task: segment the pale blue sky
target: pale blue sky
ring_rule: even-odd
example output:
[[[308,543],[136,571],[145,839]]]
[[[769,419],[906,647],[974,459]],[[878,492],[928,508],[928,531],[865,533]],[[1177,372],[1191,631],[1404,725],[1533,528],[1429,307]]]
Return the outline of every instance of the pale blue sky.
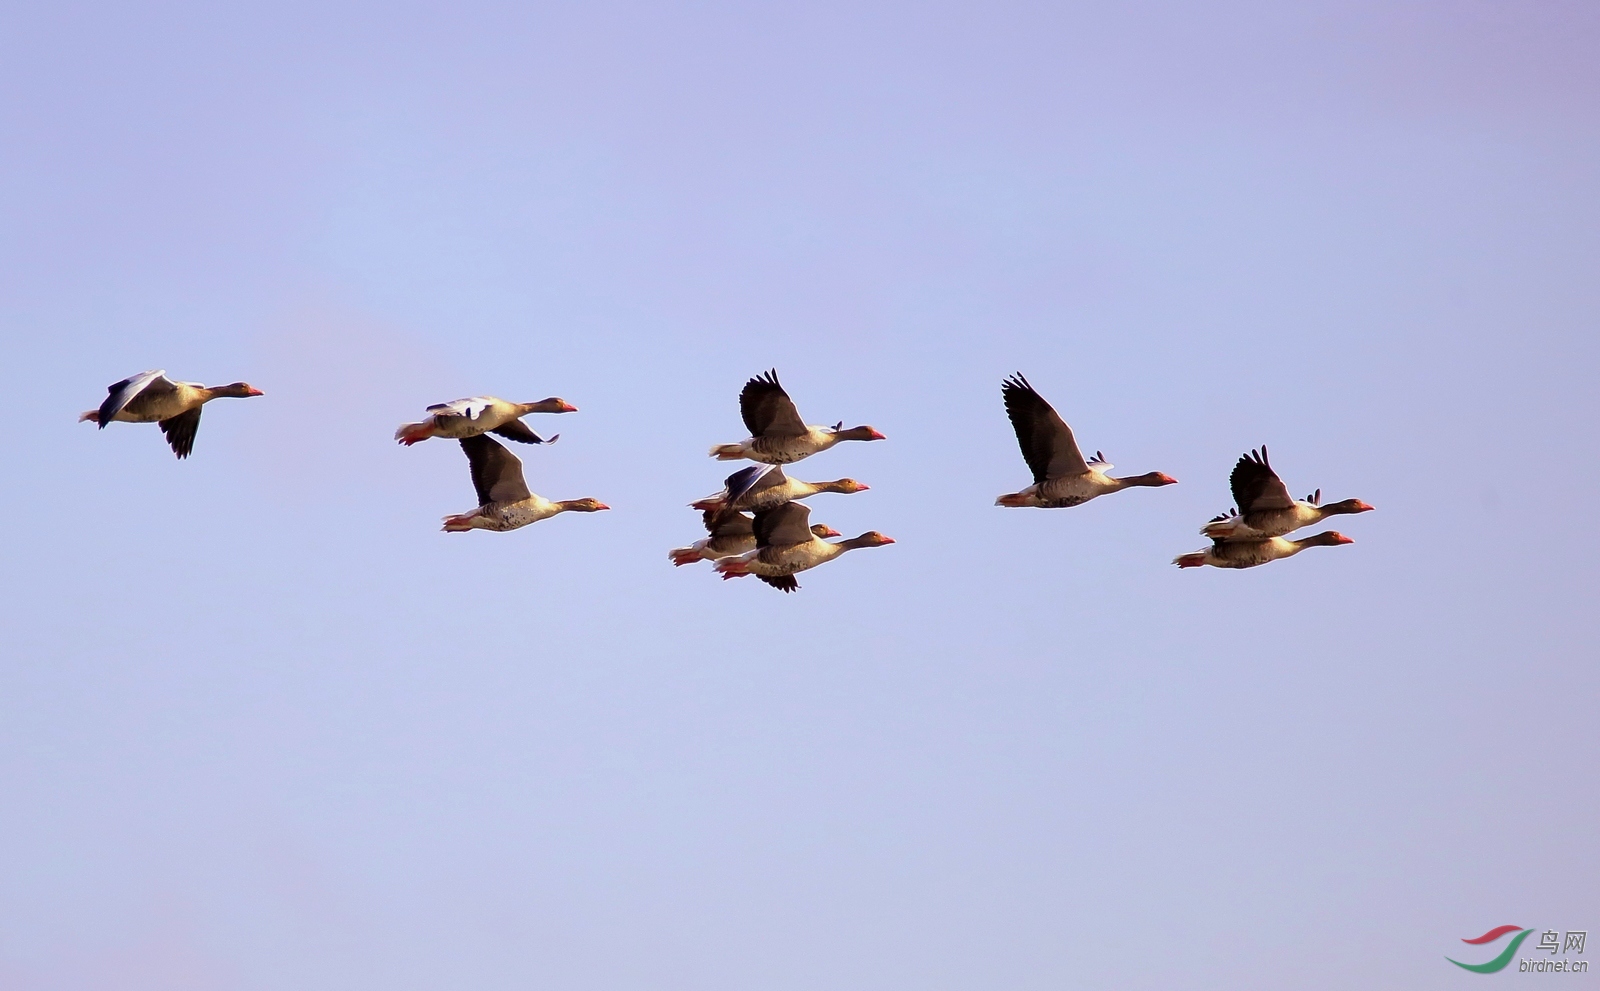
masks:
[[[1600,10],[1587,4],[742,5],[286,4],[257,8],[179,3],[13,8],[0,25],[0,323],[6,346],[7,591],[0,608],[0,989],[664,989],[1459,988],[1486,980],[1442,961],[1494,925],[1600,931],[1596,520],[1600,270]],[[872,492],[814,499],[816,521],[899,539],[813,573],[793,597],[665,560],[699,525],[686,503],[721,484],[706,447],[742,437],[735,396],[744,378],[774,365],[812,422],[872,423],[890,437],[805,461],[800,478],[860,477]],[[474,503],[460,449],[389,441],[425,404],[481,392],[576,402],[556,447],[521,450],[535,491],[615,507],[504,534],[440,534],[437,519]],[[1227,496],[1231,461],[1264,442],[1292,490],[1369,500],[1379,511],[1340,522],[1357,543],[1241,574],[1172,568]],[[1166,471],[1182,482],[1052,513],[992,507],[1028,479],[999,400],[999,379],[1018,369],[1125,472]],[[209,408],[191,461],[173,460],[155,429],[74,423],[116,378],[157,365],[189,380],[253,382],[267,397]]]

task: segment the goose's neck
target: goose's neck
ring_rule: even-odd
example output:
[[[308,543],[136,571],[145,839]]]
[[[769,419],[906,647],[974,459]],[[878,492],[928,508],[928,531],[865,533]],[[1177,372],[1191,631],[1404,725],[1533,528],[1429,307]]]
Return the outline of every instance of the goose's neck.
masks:
[[[1110,479],[1116,483],[1118,488],[1131,487],[1159,487],[1170,483],[1168,477],[1160,472],[1151,472],[1140,475]]]
[[[519,416],[531,413],[559,413],[577,411],[575,407],[558,398],[550,398],[536,402],[515,404]]]
[[[194,390],[202,402],[221,397],[232,398],[248,398],[253,396],[262,395],[259,391],[244,383],[234,383],[223,386],[209,387],[199,387]]]

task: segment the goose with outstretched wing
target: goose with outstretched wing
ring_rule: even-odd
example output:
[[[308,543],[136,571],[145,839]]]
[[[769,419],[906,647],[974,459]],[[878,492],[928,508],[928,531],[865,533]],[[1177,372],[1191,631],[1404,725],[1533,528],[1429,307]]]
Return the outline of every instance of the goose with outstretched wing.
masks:
[[[468,459],[472,480],[480,504],[471,512],[444,517],[443,531],[462,532],[475,529],[510,531],[551,517],[563,512],[595,512],[611,508],[593,498],[554,502],[531,492],[524,479],[522,462],[499,442],[481,433],[459,441]]]
[[[714,445],[709,454],[720,460],[751,460],[768,464],[786,464],[798,461],[848,440],[868,441],[885,439],[884,435],[868,425],[844,429],[842,421],[831,428],[806,424],[772,369],[747,381],[740,395],[741,415],[751,436],[739,443]]]
[[[1234,540],[1214,539],[1211,546],[1198,551],[1176,557],[1172,562],[1181,568],[1209,566],[1226,569],[1247,569],[1290,557],[1310,547],[1352,544],[1353,540],[1335,531],[1326,531],[1306,538],[1292,540],[1281,536],[1256,540]]]
[[[211,388],[197,383],[175,381],[167,377],[164,370],[156,369],[131,376],[108,387],[108,395],[99,408],[82,413],[79,422],[94,422],[102,429],[111,422],[157,423],[178,459],[187,458],[192,451],[204,404],[216,398],[243,398],[261,396],[262,392],[244,381]]]
[[[717,560],[713,568],[726,580],[753,574],[764,582],[785,592],[792,592],[800,588],[793,576],[832,560],[852,549],[893,544],[894,540],[876,531],[870,531],[855,538],[834,542],[823,540],[812,532],[809,522],[810,508],[802,503],[792,502],[755,515],[753,522],[757,548],[742,554]]]
[[[410,446],[433,437],[462,439],[490,432],[520,443],[536,444],[551,443],[557,440],[559,435],[544,439],[521,422],[521,417],[534,413],[559,413],[576,412],[578,407],[554,397],[531,403],[513,403],[491,396],[476,396],[427,407],[428,416],[422,421],[403,424],[396,430],[395,439],[401,444]]]
[[[1240,457],[1230,475],[1230,485],[1237,510],[1211,520],[1201,529],[1203,534],[1214,539],[1231,540],[1261,540],[1282,536],[1304,527],[1315,524],[1330,516],[1367,512],[1376,508],[1358,499],[1347,499],[1322,506],[1320,489],[1302,500],[1292,498],[1287,487],[1270,464],[1266,445]]]
[[[815,483],[789,478],[780,465],[757,465],[739,470],[728,477],[722,491],[690,504],[692,508],[716,512],[737,511],[758,512],[820,493],[838,493],[851,494],[869,490],[869,486],[849,478]]]
[[[1098,451],[1092,459],[1084,459],[1070,428],[1053,408],[1019,372],[1002,381],[1002,397],[1023,456],[1033,475],[1034,483],[1018,492],[998,496],[996,505],[1011,507],[1058,508],[1076,506],[1108,493],[1131,487],[1155,487],[1174,484],[1177,480],[1159,471],[1128,477],[1111,477],[1107,473],[1113,468]]]
[[[703,521],[709,535],[687,547],[674,548],[668,555],[675,566],[683,566],[703,560],[715,560],[748,552],[756,547],[756,539],[752,516],[741,512],[720,512],[708,510],[703,513]],[[813,536],[821,538],[842,536],[839,532],[823,524],[812,524],[809,529]]]

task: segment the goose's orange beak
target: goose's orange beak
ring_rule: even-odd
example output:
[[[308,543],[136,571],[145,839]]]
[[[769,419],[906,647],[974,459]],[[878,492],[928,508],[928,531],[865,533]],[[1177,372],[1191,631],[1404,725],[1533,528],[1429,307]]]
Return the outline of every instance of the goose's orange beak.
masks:
[[[870,440],[882,440],[887,439],[885,435],[875,429],[870,429]]]
[[[248,387],[247,396],[252,397],[263,396],[265,392],[253,387]]]
[[[560,403],[560,407],[557,411],[562,413],[578,411],[578,407],[563,400]]]

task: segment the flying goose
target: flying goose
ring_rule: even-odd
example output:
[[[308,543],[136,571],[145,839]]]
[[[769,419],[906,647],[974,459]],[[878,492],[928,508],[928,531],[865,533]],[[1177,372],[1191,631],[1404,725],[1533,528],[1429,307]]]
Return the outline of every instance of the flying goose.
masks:
[[[675,566],[682,566],[702,560],[713,560],[747,552],[755,548],[756,542],[752,519],[748,514],[736,512],[728,513],[709,510],[704,513],[703,521],[710,536],[687,547],[676,548],[669,552],[669,556]],[[812,524],[809,530],[818,538],[842,536],[839,532],[823,524]]]
[[[884,440],[885,436],[868,425],[844,429],[842,421],[831,428],[806,425],[789,396],[781,386],[774,369],[747,381],[740,395],[741,416],[752,436],[736,444],[722,444],[711,447],[710,455],[720,460],[746,459],[769,464],[784,464],[796,462],[847,440]]]
[[[1247,569],[1292,556],[1308,547],[1350,544],[1353,540],[1335,531],[1325,531],[1306,538],[1291,540],[1281,536],[1258,540],[1232,540],[1214,539],[1211,547],[1179,556],[1172,562],[1182,569],[1207,565],[1230,569]]]
[[[848,478],[825,482],[814,483],[788,478],[779,464],[747,467],[728,476],[723,491],[690,504],[692,508],[715,512],[736,511],[757,512],[823,492],[850,494],[868,490],[869,486]]]
[[[98,409],[81,413],[78,422],[95,422],[102,430],[109,422],[158,423],[174,453],[181,460],[191,454],[204,403],[219,397],[242,398],[264,395],[261,391],[243,382],[209,388],[198,383],[178,382],[168,379],[163,369],[143,372],[108,386],[108,396]]]
[[[491,396],[477,396],[427,407],[428,416],[424,421],[402,424],[395,433],[395,439],[403,445],[410,446],[432,437],[462,439],[491,432],[521,443],[537,444],[554,442],[560,435],[554,435],[546,441],[520,421],[520,417],[532,413],[564,413],[577,411],[577,407],[555,397],[532,403],[513,403]]]
[[[1357,499],[1348,499],[1322,506],[1320,489],[1302,500],[1294,500],[1285,485],[1270,465],[1265,444],[1259,449],[1240,457],[1230,476],[1230,484],[1237,508],[1235,512],[1216,517],[1201,529],[1203,534],[1214,539],[1239,540],[1256,540],[1281,536],[1334,515],[1362,513],[1376,508]]]
[[[1019,372],[1003,381],[1002,391],[1004,402],[1025,460],[1033,474],[1034,484],[1016,493],[1002,495],[995,501],[999,506],[1054,508],[1075,506],[1107,493],[1134,486],[1154,487],[1174,484],[1177,480],[1158,471],[1136,476],[1115,478],[1105,474],[1113,468],[1098,451],[1093,459],[1085,460],[1068,426],[1045,399],[1040,396]]]
[[[557,502],[550,501],[530,492],[525,482],[520,460],[502,445],[486,435],[481,434],[459,440],[469,462],[473,482],[480,505],[471,512],[444,517],[443,531],[462,532],[474,529],[501,531],[513,530],[567,511],[590,512],[609,510],[608,506],[592,498]]]
[[[894,543],[893,539],[873,530],[844,541],[830,542],[819,539],[809,527],[810,508],[801,503],[793,502],[756,514],[753,523],[757,549],[735,556],[721,558],[714,563],[714,568],[725,580],[752,574],[764,582],[785,592],[795,591],[799,586],[793,575],[825,563],[852,549],[881,546]]]

